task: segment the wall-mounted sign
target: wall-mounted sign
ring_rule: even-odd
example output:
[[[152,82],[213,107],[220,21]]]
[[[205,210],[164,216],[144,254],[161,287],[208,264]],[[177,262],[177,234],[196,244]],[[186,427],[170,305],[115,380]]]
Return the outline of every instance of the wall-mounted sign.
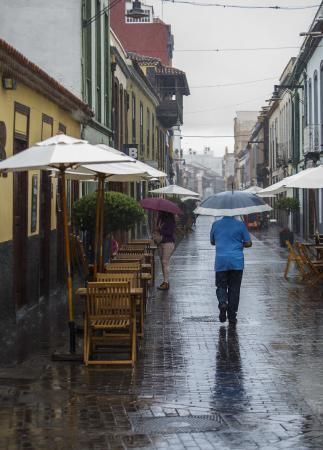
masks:
[[[123,147],[123,152],[127,154],[129,156],[135,159],[139,158],[138,157],[138,144],[124,144]]]

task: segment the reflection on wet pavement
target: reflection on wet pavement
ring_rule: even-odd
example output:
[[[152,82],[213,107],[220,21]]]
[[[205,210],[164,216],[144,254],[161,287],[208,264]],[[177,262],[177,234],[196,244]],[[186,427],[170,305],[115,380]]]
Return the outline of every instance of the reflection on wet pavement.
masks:
[[[210,219],[200,218],[195,232],[181,242],[172,259],[170,292],[152,291],[147,313],[145,335],[140,345],[139,359],[135,369],[95,367],[86,369],[82,364],[50,361],[51,351],[65,344],[65,302],[58,296],[47,304],[42,304],[21,321],[21,329],[17,336],[8,328],[0,370],[0,449],[16,449],[112,450],[125,449],[247,449],[323,449],[323,303],[321,290],[306,288],[293,277],[288,283],[283,278],[286,252],[278,247],[278,237],[272,230],[254,236],[254,246],[246,252],[246,266],[242,287],[237,328],[219,324],[215,295],[213,264],[214,250],[208,243]],[[10,342],[15,343],[14,359],[20,363],[10,361]]]

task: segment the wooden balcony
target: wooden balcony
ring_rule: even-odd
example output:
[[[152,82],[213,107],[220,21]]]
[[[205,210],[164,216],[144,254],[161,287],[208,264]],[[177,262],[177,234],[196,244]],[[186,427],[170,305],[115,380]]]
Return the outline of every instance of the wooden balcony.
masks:
[[[182,123],[182,111],[179,106],[177,100],[163,100],[157,107],[157,117],[161,124],[167,129],[175,126],[178,122]]]

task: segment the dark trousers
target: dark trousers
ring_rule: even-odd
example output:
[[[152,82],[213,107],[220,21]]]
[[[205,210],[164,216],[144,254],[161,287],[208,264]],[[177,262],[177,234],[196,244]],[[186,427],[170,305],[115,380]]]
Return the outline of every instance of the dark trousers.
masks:
[[[227,313],[229,319],[235,319],[238,310],[240,295],[240,288],[242,279],[243,271],[241,270],[230,270],[228,271],[216,272],[216,293],[219,303],[219,308],[223,305],[227,305]]]

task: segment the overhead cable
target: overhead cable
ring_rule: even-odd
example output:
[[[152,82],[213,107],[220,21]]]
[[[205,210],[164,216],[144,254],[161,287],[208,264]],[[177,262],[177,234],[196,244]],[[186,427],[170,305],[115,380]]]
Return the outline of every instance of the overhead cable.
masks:
[[[100,10],[93,16],[88,19],[85,19],[84,22],[84,26],[86,27],[94,22],[99,18],[106,13],[107,13],[117,4],[122,0],[112,0],[108,5],[101,10]]]
[[[172,3],[187,4],[195,6],[212,7],[230,8],[241,9],[261,9],[284,10],[302,10],[318,8],[321,5],[317,4],[316,5],[294,6],[271,6],[243,5],[222,4],[216,3],[207,3],[199,2],[191,0],[161,0],[164,2]]]
[[[187,138],[226,138],[243,137],[250,137],[250,133],[249,135],[213,135],[183,135],[180,137]]]
[[[261,79],[242,82],[225,83],[223,84],[210,85],[190,86],[190,89],[207,88],[217,88],[228,87],[244,85],[253,84],[261,82],[273,80],[278,78],[276,77],[271,77],[269,78]]]
[[[216,112],[221,111],[224,109],[235,108],[238,106],[239,106],[252,103],[256,101],[259,101],[259,96],[256,98],[250,99],[243,102],[227,105],[225,105],[220,108],[215,108],[199,110],[191,111],[185,111],[185,116],[191,114],[195,114],[209,112]]]
[[[295,49],[299,49],[299,46],[284,46],[280,47],[266,47],[244,48],[226,48],[204,49],[174,49],[175,52],[237,52],[242,51],[240,52],[247,51],[261,51],[276,50]]]

